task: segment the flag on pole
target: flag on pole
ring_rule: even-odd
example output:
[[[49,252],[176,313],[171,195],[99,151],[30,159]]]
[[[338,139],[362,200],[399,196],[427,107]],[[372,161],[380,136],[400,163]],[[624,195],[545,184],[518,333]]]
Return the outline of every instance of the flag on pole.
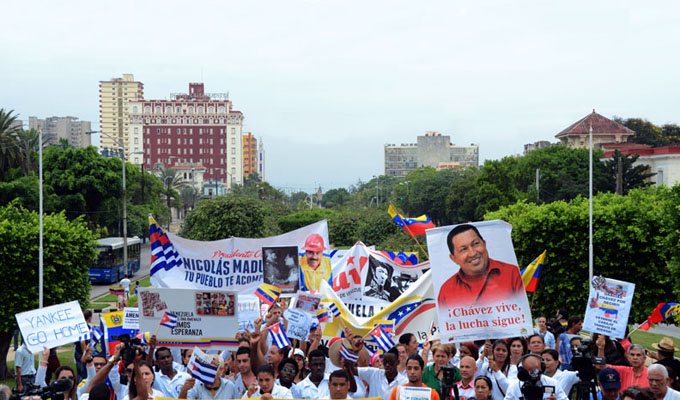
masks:
[[[348,361],[356,363],[357,362],[359,358],[359,354],[356,353],[346,347],[344,343],[341,343],[341,347],[339,351],[339,353],[342,357]]]
[[[671,317],[674,316],[680,312],[680,303],[659,303],[652,313],[642,325],[638,328],[639,330],[648,331],[652,325],[662,322]]]
[[[380,325],[376,325],[370,332],[370,334],[384,353],[388,351],[396,345],[390,334],[384,331]]]
[[[341,311],[337,306],[335,303],[330,303],[328,307],[329,312],[330,311],[334,318],[339,318],[341,315]]]
[[[278,323],[273,325],[268,328],[272,337],[273,342],[277,347],[279,349],[292,345],[288,338],[282,323],[278,322]]]
[[[192,377],[200,381],[206,385],[211,386],[214,384],[215,378],[217,374],[218,367],[198,357],[194,359],[193,365],[190,371]]]
[[[152,216],[148,217],[149,222],[151,249],[151,258],[150,275],[153,276],[157,273],[164,270],[167,271],[173,268],[180,268],[183,264],[182,259],[164,230],[155,220]]]
[[[282,290],[274,285],[266,284],[261,284],[256,290],[254,294],[267,305],[272,306],[277,300],[281,294]]]
[[[119,287],[109,287],[109,293],[118,296],[122,296],[125,294],[124,289],[125,288]]]
[[[430,218],[425,214],[415,218],[410,218],[402,216],[397,210],[391,202],[388,207],[388,212],[395,222],[396,223],[411,235],[424,235],[426,230],[435,227]]]
[[[316,315],[319,322],[320,323],[327,322],[330,318],[330,317],[326,309],[322,307],[317,311],[317,315]]]
[[[531,262],[525,269],[521,271],[522,280],[525,287],[526,292],[535,292],[538,284],[539,279],[542,266],[543,266],[547,250],[544,250],[544,252]]]
[[[178,315],[173,314],[166,311],[162,317],[160,323],[161,326],[165,326],[171,329],[174,329],[177,324]]]

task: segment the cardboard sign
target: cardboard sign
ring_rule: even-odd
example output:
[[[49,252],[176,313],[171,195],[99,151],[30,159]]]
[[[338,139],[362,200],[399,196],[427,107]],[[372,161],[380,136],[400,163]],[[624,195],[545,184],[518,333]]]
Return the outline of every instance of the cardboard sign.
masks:
[[[89,334],[89,329],[84,319],[83,314],[78,301],[72,301],[72,302],[55,305],[21,313],[15,315],[17,321],[25,342],[29,350],[34,353],[42,351],[43,347],[52,348],[78,341],[85,336]]]
[[[635,284],[599,276],[594,276],[591,282],[590,289],[589,299],[584,318],[583,329],[608,336],[622,339],[625,335],[629,315],[632,304],[635,287]]]
[[[251,294],[246,295],[238,295],[238,308],[237,312],[238,318],[238,325],[239,323],[238,331],[243,332],[247,329],[251,331],[254,329],[253,321],[254,321],[260,316],[259,311],[259,299],[255,296]]]
[[[303,341],[307,341],[312,322],[312,315],[300,309],[288,309],[284,311],[284,316],[288,322],[286,333],[289,339],[297,339]]]

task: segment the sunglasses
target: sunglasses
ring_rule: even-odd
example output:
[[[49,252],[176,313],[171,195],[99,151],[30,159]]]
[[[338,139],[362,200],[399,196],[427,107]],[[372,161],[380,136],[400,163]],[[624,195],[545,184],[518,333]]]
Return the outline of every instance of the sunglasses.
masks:
[[[74,376],[65,376],[60,378],[61,379],[68,379],[72,381],[74,380]]]
[[[106,366],[107,363],[105,362],[103,363],[94,363],[92,364],[96,367],[102,367]]]
[[[290,368],[284,367],[283,369],[282,367],[282,372],[293,373],[297,372],[295,370]]]
[[[126,369],[126,374],[132,374],[134,371],[134,369]]]

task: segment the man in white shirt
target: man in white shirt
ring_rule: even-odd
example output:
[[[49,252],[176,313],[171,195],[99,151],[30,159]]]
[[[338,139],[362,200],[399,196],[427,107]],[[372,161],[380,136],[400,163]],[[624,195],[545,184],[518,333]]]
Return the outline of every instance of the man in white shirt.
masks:
[[[165,397],[178,398],[183,385],[190,376],[186,373],[177,371],[172,364],[174,360],[170,349],[166,347],[161,347],[156,349],[155,356],[156,362],[161,372],[155,376],[153,388],[162,392]]]
[[[539,374],[541,384],[543,387],[543,399],[556,400],[568,400],[568,399],[561,386],[555,379],[548,377],[542,374],[541,365],[542,360],[540,356],[536,354],[530,353],[521,359],[521,368],[525,370],[521,373],[517,372],[519,378],[527,372],[531,374]],[[522,389],[527,383],[520,380],[512,380],[509,385],[505,396],[505,400],[519,400],[526,397],[522,394]],[[552,393],[546,393],[545,388],[547,387],[552,387],[553,389]]]
[[[224,370],[224,364],[222,359],[218,356],[212,356],[213,364],[219,365],[215,378],[211,387],[200,381],[196,382],[196,379],[192,377],[187,379],[182,387],[179,397],[181,399],[204,399],[208,400],[219,399],[235,399],[240,397],[233,382],[228,379],[221,377]]]
[[[25,389],[27,384],[34,384],[35,374],[36,374],[34,354],[28,349],[26,343],[23,343],[18,349],[15,354],[15,370],[17,379],[16,380],[17,384],[16,386],[17,390],[22,391]]]
[[[680,400],[680,392],[674,390],[669,387],[670,381],[667,369],[662,365],[658,364],[654,364],[648,367],[647,376],[650,389],[656,397],[657,400]]]
[[[477,367],[475,359],[470,356],[465,356],[461,358],[459,370],[461,375],[462,380],[457,383],[459,399],[464,400],[475,397],[474,384],[474,378],[477,371]],[[454,399],[454,396],[450,397]]]
[[[289,389],[279,385],[275,384],[274,371],[272,364],[264,364],[258,368],[257,375],[257,388],[249,388],[247,393],[242,398],[260,398],[261,400],[282,399],[292,399],[293,395]]]
[[[297,399],[328,399],[330,395],[328,385],[328,377],[325,373],[326,359],[325,355],[320,350],[316,349],[308,354],[310,373],[306,378],[295,385],[292,389],[293,396]]]
[[[329,379],[329,383],[328,383],[330,395],[330,399],[336,400],[340,400],[351,399],[348,396],[350,385],[349,376],[346,371],[342,370],[336,370],[331,373]]]
[[[569,395],[574,385],[579,382],[578,371],[573,371],[561,370],[560,368],[559,353],[555,350],[551,348],[542,351],[541,354],[543,360],[546,368],[543,374],[558,381],[566,395]]]
[[[368,367],[362,367],[357,369],[357,373],[360,380],[368,382],[369,390],[367,397],[381,397],[385,400],[389,400],[390,394],[394,388],[408,383],[408,378],[398,372],[397,367],[399,360],[399,351],[395,346],[383,355],[383,369]],[[360,346],[356,346],[353,351],[357,352],[364,345],[362,340]]]
[[[128,279],[127,275],[120,281],[120,286],[124,289],[125,297],[126,302],[129,298],[131,281]]]

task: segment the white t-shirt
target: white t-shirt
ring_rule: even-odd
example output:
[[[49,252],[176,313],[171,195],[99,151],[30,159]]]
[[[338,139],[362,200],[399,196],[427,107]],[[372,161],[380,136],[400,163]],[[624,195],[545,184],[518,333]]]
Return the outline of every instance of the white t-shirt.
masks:
[[[540,381],[543,386],[551,386],[555,388],[554,393],[555,397],[559,400],[569,400],[558,381],[545,375],[541,375]],[[518,400],[524,397],[521,391],[521,387],[525,383],[517,379],[515,379],[510,382],[507,392],[505,396],[505,400]],[[546,399],[551,395],[544,392],[543,399]]]
[[[668,386],[666,394],[663,400],[680,400],[680,392],[674,390],[669,387]]]
[[[121,288],[122,286],[125,292],[129,292],[129,289],[131,282],[129,279],[125,278],[120,281]]]

